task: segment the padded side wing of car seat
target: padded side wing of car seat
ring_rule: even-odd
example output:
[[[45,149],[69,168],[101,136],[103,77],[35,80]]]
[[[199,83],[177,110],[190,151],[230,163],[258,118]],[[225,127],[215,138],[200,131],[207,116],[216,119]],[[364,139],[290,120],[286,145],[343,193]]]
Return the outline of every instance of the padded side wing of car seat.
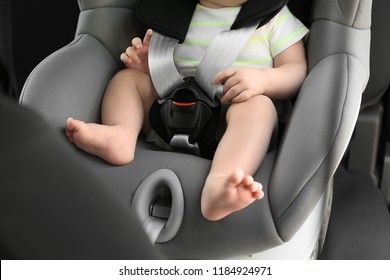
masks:
[[[308,43],[309,74],[300,92],[290,121],[286,130],[285,136],[280,148],[270,184],[270,202],[277,229],[282,239],[286,241],[290,239],[296,231],[309,212],[304,209],[311,209],[323,192],[326,185],[331,179],[341,159],[351,137],[360,107],[361,95],[368,81],[369,72],[370,17],[371,0],[363,1],[341,1],[317,0],[314,4],[314,18]]]
[[[59,50],[39,64],[30,75],[26,82],[20,98],[20,104],[28,107],[34,110],[46,119],[50,119],[51,124],[57,127],[64,127],[66,119],[71,116],[77,117],[87,121],[98,121],[100,117],[99,111],[90,111],[85,109],[92,107],[100,107],[100,103],[106,86],[109,80],[118,67],[113,58],[97,39],[89,35],[84,35],[78,37],[69,45]],[[62,79],[57,79],[60,75]],[[27,96],[24,92],[28,92]]]
[[[46,119],[50,119],[51,124],[57,127],[63,128],[67,117],[72,116],[90,122],[98,122],[100,118],[100,111],[86,108],[99,108],[104,91],[110,79],[123,65],[120,60],[120,53],[129,45],[133,34],[135,34],[134,25],[131,21],[132,13],[130,1],[119,1],[120,3],[109,1],[84,1],[79,5],[83,9],[80,13],[78,28],[73,42],[52,54],[39,64],[30,75],[26,82],[20,98],[20,103],[24,106],[31,108],[40,114]],[[29,95],[23,94],[27,91]],[[123,4],[122,8],[119,4]],[[55,77],[63,77],[58,79]]]
[[[131,43],[131,39],[136,36],[143,38],[146,30],[144,26],[133,15],[133,8],[135,0],[125,1],[127,0],[105,1],[90,1],[92,0],[82,1],[79,0],[79,5],[81,10],[76,35],[87,34],[91,35],[97,39],[111,54],[120,67],[123,67],[123,63],[120,60],[120,55]]]

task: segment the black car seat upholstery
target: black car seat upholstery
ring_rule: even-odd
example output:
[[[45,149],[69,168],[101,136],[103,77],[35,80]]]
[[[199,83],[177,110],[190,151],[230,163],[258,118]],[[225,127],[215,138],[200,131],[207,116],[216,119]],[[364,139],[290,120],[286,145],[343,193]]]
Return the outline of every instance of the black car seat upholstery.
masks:
[[[33,1],[19,0],[0,0],[0,88],[6,95],[11,97],[16,100],[18,99],[23,86],[28,76],[35,66],[47,56],[70,41],[74,36],[78,13],[78,6],[76,1],[59,1],[55,2],[48,0]]]
[[[12,60],[13,52],[12,41],[11,37],[12,31],[11,24],[11,20],[12,0],[5,0],[0,2],[0,67],[0,93],[12,97],[17,98],[18,94],[16,79],[14,73],[14,64]]]
[[[204,219],[200,212],[200,195],[210,164],[209,160],[190,155],[161,151],[147,143],[140,137],[137,148],[135,161],[129,165],[114,167],[90,155],[85,155],[91,171],[116,194],[121,202],[126,203],[137,213],[160,253],[169,258],[228,258],[246,255],[269,258],[309,258],[320,241],[321,230],[325,230],[331,202],[332,178],[350,140],[360,108],[361,96],[369,77],[369,50],[371,15],[371,0],[321,0],[305,1],[310,6],[310,15],[305,14],[308,6],[297,0],[292,0],[289,4],[296,13],[301,13],[311,30],[307,42],[307,52],[309,64],[309,74],[295,102],[293,112],[276,149],[268,153],[260,169],[254,175],[264,186],[265,198],[218,222],[211,222]],[[71,43],[54,53],[37,66],[28,78],[20,99],[20,104],[34,110],[59,130],[63,130],[66,118],[72,116],[88,122],[99,122],[101,99],[108,81],[123,66],[119,59],[120,53],[128,46],[135,35],[142,36],[144,29],[135,19],[133,9],[134,1],[124,0],[79,0],[80,15],[75,38]],[[155,236],[152,230],[161,226],[163,231]],[[74,148],[75,153],[82,153]]]

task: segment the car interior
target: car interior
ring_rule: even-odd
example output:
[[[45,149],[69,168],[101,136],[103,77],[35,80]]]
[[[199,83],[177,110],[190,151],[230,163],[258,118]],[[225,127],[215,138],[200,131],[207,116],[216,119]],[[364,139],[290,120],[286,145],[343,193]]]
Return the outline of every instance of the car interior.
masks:
[[[65,140],[64,127],[67,117],[72,116],[88,122],[100,122],[100,107],[102,96],[110,78],[123,67],[119,57],[134,36],[142,36],[145,28],[136,18],[137,1],[119,0],[38,1],[0,0],[0,51],[1,129],[11,136],[0,139],[2,154],[0,168],[3,177],[2,190],[1,255],[8,258],[121,259],[149,258],[192,259],[390,259],[390,102],[389,97],[390,71],[390,21],[386,14],[390,9],[390,3],[384,0],[289,0],[287,6],[311,31],[305,40],[309,72],[296,100],[289,120],[279,133],[276,147],[270,151],[254,177],[263,184],[266,195],[262,200],[218,222],[206,221],[200,213],[200,193],[210,165],[210,160],[187,154],[163,151],[139,138],[135,161],[125,166],[112,166],[102,160],[78,150]],[[70,210],[73,219],[55,219],[67,214],[67,199],[58,199],[58,194],[20,197],[20,193],[30,193],[31,187],[45,194],[54,185],[71,200],[77,198],[75,206],[69,202],[70,208],[79,209],[80,217]],[[119,230],[109,233],[103,232],[91,241],[92,230],[102,227],[106,222]],[[8,217],[31,226],[17,234]],[[93,249],[103,236],[114,243],[98,251]],[[45,218],[33,205],[42,204],[47,209],[57,209]],[[84,200],[98,212],[93,215],[81,206]],[[42,229],[30,224],[32,215],[37,224],[46,224]],[[142,0],[150,5],[160,5],[158,1]],[[83,223],[88,215],[94,216],[90,223]],[[74,174],[70,180],[62,173]],[[98,215],[107,209],[108,215]],[[68,230],[58,230],[59,224]],[[37,131],[45,132],[37,137]],[[138,246],[139,250],[129,249]]]

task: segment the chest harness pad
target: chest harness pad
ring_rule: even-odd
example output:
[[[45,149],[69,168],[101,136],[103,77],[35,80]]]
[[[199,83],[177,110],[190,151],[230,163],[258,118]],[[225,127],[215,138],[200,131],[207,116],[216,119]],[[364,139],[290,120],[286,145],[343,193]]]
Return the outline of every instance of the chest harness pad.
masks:
[[[177,44],[184,41],[197,1],[193,0],[139,0],[136,5],[136,12],[139,19],[146,25],[151,27],[154,31],[149,48],[148,58],[150,74],[159,98],[153,105],[150,111],[150,122],[156,133],[176,151],[185,152],[211,159],[213,156],[218,143],[216,136],[217,127],[219,122],[221,107],[219,97],[222,92],[222,85],[216,85],[211,82],[215,75],[222,70],[231,66],[234,62],[255,30],[269,21],[284,7],[288,0],[270,0],[266,1],[250,0],[244,4],[230,30],[219,33],[212,41],[208,47],[204,56],[198,66],[195,76],[183,78],[178,72],[173,60],[173,51]],[[181,15],[169,14],[178,10]],[[162,14],[161,11],[168,11]]]

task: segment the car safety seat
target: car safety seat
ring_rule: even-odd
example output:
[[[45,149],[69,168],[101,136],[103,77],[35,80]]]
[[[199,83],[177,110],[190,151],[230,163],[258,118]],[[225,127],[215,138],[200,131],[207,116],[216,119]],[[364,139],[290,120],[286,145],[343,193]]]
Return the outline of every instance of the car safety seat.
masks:
[[[315,257],[322,244],[331,202],[332,178],[350,140],[360,108],[361,96],[369,77],[369,60],[371,9],[371,0],[317,0],[309,1],[293,0],[288,3],[292,10],[298,14],[310,7],[310,15],[305,14],[305,22],[311,30],[307,40],[307,53],[309,64],[309,73],[295,102],[291,117],[280,138],[277,149],[270,151],[254,177],[263,184],[265,195],[263,199],[217,222],[211,222],[204,219],[200,211],[200,199],[202,188],[210,166],[210,161],[196,156],[162,151],[139,138],[135,161],[125,166],[112,166],[98,158],[85,154],[91,171],[105,184],[136,212],[156,249],[167,258],[199,259],[248,257],[274,259],[298,259]],[[59,130],[63,130],[67,117],[72,116],[88,122],[99,122],[101,100],[110,78],[123,66],[119,57],[135,35],[142,36],[145,29],[135,19],[133,8],[135,1],[127,0],[79,0],[80,16],[74,40],[68,45],[49,56],[36,67],[27,80],[20,99],[20,104],[34,110]],[[74,147],[75,153],[82,153]]]

